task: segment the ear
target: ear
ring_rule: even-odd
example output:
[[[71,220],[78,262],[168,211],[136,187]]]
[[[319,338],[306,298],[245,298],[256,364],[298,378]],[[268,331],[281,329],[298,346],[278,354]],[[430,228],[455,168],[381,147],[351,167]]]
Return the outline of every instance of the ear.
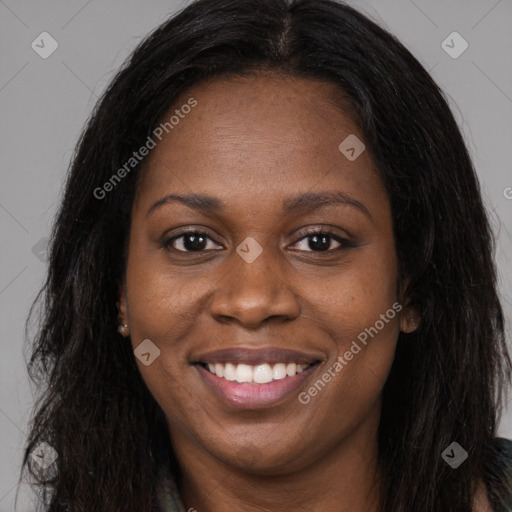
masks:
[[[410,279],[405,279],[400,296],[400,303],[402,306],[399,319],[400,330],[405,333],[410,333],[416,330],[419,325],[421,316],[417,306],[413,305],[411,300],[408,294]]]
[[[128,325],[128,312],[125,288],[123,284],[119,284],[118,291],[118,299],[117,303],[118,315],[118,320],[120,324]]]

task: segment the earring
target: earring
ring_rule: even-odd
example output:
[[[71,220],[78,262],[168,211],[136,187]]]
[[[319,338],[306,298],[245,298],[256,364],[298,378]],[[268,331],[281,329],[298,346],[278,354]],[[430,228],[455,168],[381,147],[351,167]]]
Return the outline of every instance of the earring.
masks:
[[[120,324],[117,329],[118,333],[125,337],[129,335],[129,328],[127,324]]]

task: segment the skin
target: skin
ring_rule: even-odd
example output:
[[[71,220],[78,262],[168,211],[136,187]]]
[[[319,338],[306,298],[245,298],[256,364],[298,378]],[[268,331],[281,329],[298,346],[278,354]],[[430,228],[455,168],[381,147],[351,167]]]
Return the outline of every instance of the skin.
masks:
[[[379,503],[381,470],[377,461],[377,433],[381,407],[381,393],[391,367],[399,331],[412,332],[420,321],[417,312],[408,305],[404,293],[397,294],[399,279],[389,199],[367,150],[351,162],[337,148],[349,134],[365,139],[345,108],[335,84],[262,73],[243,78],[210,80],[194,86],[175,102],[174,110],[193,96],[199,104],[152,150],[134,199],[125,281],[120,288],[120,319],[129,326],[133,348],[149,338],[162,352],[148,367],[137,360],[143,379],[166,415],[174,448],[182,471],[180,491],[186,507],[206,512],[298,509],[310,511],[376,511]],[[305,406],[294,395],[272,406],[256,410],[237,410],[219,399],[201,380],[197,368],[189,363],[203,352],[237,346],[255,348],[274,346],[318,354],[322,362],[298,391],[308,390],[348,349],[359,334],[374,323],[398,300],[403,309]],[[351,205],[332,202],[314,210],[283,214],[282,201],[303,192],[339,191],[363,204],[367,213]],[[226,208],[206,214],[173,200],[147,213],[155,202],[169,194],[205,194],[223,200]],[[185,252],[182,237],[165,249],[163,243],[186,227],[202,229],[210,238],[203,252]],[[353,246],[340,245],[333,237],[325,243],[330,251],[316,251],[308,243],[307,230],[331,228],[334,235],[352,240]],[[250,235],[264,250],[254,262],[248,264],[235,250]]]

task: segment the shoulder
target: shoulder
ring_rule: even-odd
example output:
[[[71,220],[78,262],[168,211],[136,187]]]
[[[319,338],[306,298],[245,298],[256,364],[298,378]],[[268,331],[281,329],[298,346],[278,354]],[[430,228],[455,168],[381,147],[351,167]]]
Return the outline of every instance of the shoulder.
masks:
[[[492,444],[489,448],[485,464],[486,482],[479,482],[475,495],[474,501],[473,512],[512,512],[512,440],[501,438],[495,438]]]
[[[186,512],[185,506],[181,499],[175,479],[168,474],[167,474],[161,478],[158,491],[158,501],[161,512]]]
[[[495,512],[491,507],[487,492],[483,483],[480,482],[477,487],[477,489],[474,497],[473,508],[473,512]]]

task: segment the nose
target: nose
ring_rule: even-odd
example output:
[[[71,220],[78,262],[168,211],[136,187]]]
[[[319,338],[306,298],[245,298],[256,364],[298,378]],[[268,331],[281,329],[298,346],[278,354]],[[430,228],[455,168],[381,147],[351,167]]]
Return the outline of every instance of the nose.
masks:
[[[272,319],[291,320],[298,317],[300,313],[300,306],[294,294],[288,285],[286,273],[280,272],[275,258],[272,258],[271,251],[263,251],[258,258],[250,263],[246,262],[237,253],[233,254],[234,261],[226,262],[229,269],[216,285],[216,289],[210,304],[210,314],[220,322],[236,321],[247,328],[256,328]]]

